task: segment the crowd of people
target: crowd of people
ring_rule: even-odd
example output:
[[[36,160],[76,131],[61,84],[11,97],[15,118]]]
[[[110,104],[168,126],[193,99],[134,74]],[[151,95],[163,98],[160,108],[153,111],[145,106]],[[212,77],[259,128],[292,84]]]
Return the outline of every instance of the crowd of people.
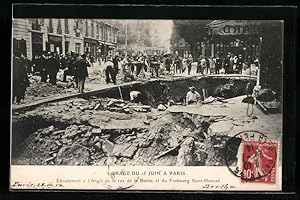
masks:
[[[44,51],[41,55],[34,56],[34,57],[31,61],[22,54],[18,52],[15,53],[13,57],[13,97],[12,101],[18,104],[24,99],[26,88],[31,84],[28,78],[28,74],[37,74],[41,77],[39,82],[48,82],[54,85],[57,83],[57,75],[60,69],[64,70],[63,71],[63,80],[61,81],[66,81],[66,76],[72,76],[75,81],[76,88],[78,88],[79,92],[83,93],[85,81],[86,77],[88,77],[88,72],[87,67],[90,67],[91,64],[86,55],[84,54],[81,55],[73,53],[64,56],[58,54],[54,52],[48,52]]]
[[[156,54],[152,55],[145,55],[141,53],[136,56],[127,56],[127,57],[123,55],[119,57],[117,55],[117,59],[128,73],[132,75],[131,77],[135,76],[142,75],[146,72],[150,72],[153,77],[158,77],[161,73],[168,74],[181,74],[186,73],[190,76],[192,69],[193,62],[196,66],[196,74],[206,75],[211,74],[242,74],[242,71],[249,68],[251,64],[258,66],[258,59],[249,62],[249,59],[245,59],[241,54],[237,55],[230,53],[222,57],[217,54],[214,56],[208,57],[200,55],[198,58],[193,58],[192,54],[189,54],[182,57],[177,55],[173,55],[169,54],[163,55]]]
[[[200,56],[196,59],[190,54],[182,57],[177,55],[167,54],[160,54],[146,55],[141,52],[129,55],[124,55],[107,56],[95,59],[91,56],[76,54],[74,52],[64,55],[53,52],[48,52],[44,51],[41,55],[35,56],[31,61],[19,53],[15,53],[13,60],[13,102],[19,103],[24,98],[26,89],[30,84],[27,74],[32,73],[38,74],[41,77],[40,82],[48,82],[54,85],[57,83],[57,74],[61,69],[63,72],[63,81],[67,82],[67,76],[71,76],[75,82],[75,86],[81,94],[84,92],[85,81],[88,76],[88,67],[93,67],[95,62],[99,61],[99,66],[103,67],[105,77],[105,81],[108,85],[110,83],[117,84],[117,75],[121,73],[125,82],[145,78],[146,74],[153,78],[157,78],[162,74],[166,75],[171,74],[181,74],[185,73],[189,75],[191,74],[192,64],[196,67],[196,74],[208,75],[209,74],[241,74],[243,68],[249,67],[242,55],[236,56],[230,53],[222,59],[217,53],[215,57],[210,57]],[[258,59],[254,63],[258,64]]]
[[[255,60],[251,62],[251,61],[246,62],[244,57],[240,54],[239,55],[235,55],[231,53],[228,53],[225,57],[221,57],[217,54],[214,56],[208,57],[200,55],[197,59],[194,59],[190,53],[188,56],[181,57],[178,56],[174,58],[174,63],[173,61],[174,68],[174,72],[177,73],[182,73],[187,70],[187,74],[190,75],[191,73],[192,63],[196,63],[197,68],[196,69],[196,74],[208,75],[209,74],[242,74],[242,70],[250,67],[250,64],[253,64],[258,65],[258,59]]]

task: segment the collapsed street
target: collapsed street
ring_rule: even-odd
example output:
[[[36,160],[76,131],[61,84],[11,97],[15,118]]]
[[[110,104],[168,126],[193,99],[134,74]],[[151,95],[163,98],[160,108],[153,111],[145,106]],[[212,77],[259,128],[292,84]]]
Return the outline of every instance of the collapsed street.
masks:
[[[37,18],[27,19],[15,18],[13,22],[12,75],[12,102],[11,164],[18,165],[86,166],[225,166],[235,168],[237,177],[243,172],[243,178],[261,177],[269,172],[279,173],[276,167],[281,165],[282,121],[283,93],[282,89],[283,49],[283,21],[277,20],[191,20],[167,19],[163,20],[123,19],[71,19]],[[237,136],[240,132],[257,132],[257,138],[253,141]],[[260,136],[271,143],[261,143]],[[180,172],[175,171],[172,175],[179,176]],[[276,180],[269,176],[271,182]]]
[[[55,102],[46,103],[31,109],[16,110],[12,117],[13,138],[12,143],[12,164],[21,165],[106,165],[185,166],[225,166],[224,154],[227,142],[233,135],[246,130],[259,130],[272,140],[281,141],[281,135],[282,113],[267,115],[254,104],[254,114],[247,118],[247,103],[241,103],[244,96],[244,89],[248,79],[239,78],[213,77],[207,77],[198,78],[190,77],[180,79],[159,80],[151,82],[135,83],[135,87],[140,88],[143,93],[147,94],[145,100],[142,104],[133,103],[129,101],[129,92],[132,87],[127,85],[121,88],[123,99],[120,99],[119,89],[105,91],[96,95],[85,95]],[[186,106],[182,104],[181,99],[190,85],[205,89],[209,97],[200,104]],[[229,98],[218,99],[215,93],[218,87],[227,84],[234,81],[238,92]],[[238,162],[236,155],[227,159],[233,165]]]

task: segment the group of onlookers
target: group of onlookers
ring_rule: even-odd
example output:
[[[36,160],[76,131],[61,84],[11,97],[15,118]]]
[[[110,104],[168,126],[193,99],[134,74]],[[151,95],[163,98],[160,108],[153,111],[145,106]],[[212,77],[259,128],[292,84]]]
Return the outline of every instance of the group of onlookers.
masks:
[[[151,77],[158,77],[163,73],[170,74],[174,73],[181,74],[185,72],[189,75],[191,74],[192,65],[196,67],[196,73],[204,75],[211,74],[242,74],[242,69],[248,66],[241,54],[237,56],[229,53],[222,59],[218,54],[214,57],[199,56],[199,58],[195,60],[191,54],[181,57],[177,55],[173,56],[171,54],[161,55],[162,54],[145,55],[142,53],[130,55],[122,55],[108,56],[95,59],[91,56],[84,54],[80,55],[73,52],[64,56],[53,52],[52,53],[44,51],[41,55],[35,56],[31,61],[20,54],[15,54],[13,60],[13,94],[17,104],[24,97],[26,89],[29,86],[28,73],[37,73],[41,78],[40,82],[48,82],[55,85],[57,81],[57,75],[60,69],[63,71],[63,81],[66,81],[67,76],[72,76],[80,93],[83,93],[85,80],[88,75],[87,67],[93,66],[94,62],[98,61],[100,66],[104,66],[105,80],[107,84],[112,83],[116,84],[116,78],[121,69],[125,81],[132,81],[138,78],[146,78],[145,74],[147,73],[151,75]],[[254,63],[258,64],[258,59]]]
[[[190,54],[184,57],[176,56],[173,59],[174,72],[177,73],[182,73],[186,71],[187,69],[187,74],[189,75],[191,74],[192,64],[195,63],[196,67],[196,74],[201,74],[205,75],[210,74],[240,74],[242,73],[242,69],[245,68],[249,67],[249,65],[245,60],[241,54],[237,55],[231,54],[233,53],[229,53],[223,58],[218,55],[214,56],[208,57],[200,55],[198,59],[194,59],[192,55]],[[257,58],[256,60],[252,62],[254,63],[258,62]]]
[[[88,71],[87,69],[91,64],[86,55],[84,54],[81,55],[73,53],[63,56],[53,52],[50,53],[45,51],[40,55],[36,55],[31,61],[18,52],[14,54],[13,59],[13,103],[14,101],[18,104],[24,99],[26,88],[31,84],[28,78],[28,74],[31,73],[37,74],[41,77],[40,82],[48,82],[54,85],[57,83],[57,75],[60,69],[64,70],[63,71],[63,81],[66,81],[66,78],[68,75],[73,77],[75,81],[77,87],[81,93],[83,93],[85,80],[88,75]]]

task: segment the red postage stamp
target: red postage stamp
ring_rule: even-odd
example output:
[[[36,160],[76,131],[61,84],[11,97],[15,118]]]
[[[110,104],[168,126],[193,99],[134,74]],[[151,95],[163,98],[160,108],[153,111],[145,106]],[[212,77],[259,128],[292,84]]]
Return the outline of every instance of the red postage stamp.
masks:
[[[243,141],[243,153],[242,176],[242,181],[248,181],[266,183],[276,183],[276,170],[277,162],[276,164],[277,156],[277,151],[278,143],[273,141],[266,142],[250,141]]]

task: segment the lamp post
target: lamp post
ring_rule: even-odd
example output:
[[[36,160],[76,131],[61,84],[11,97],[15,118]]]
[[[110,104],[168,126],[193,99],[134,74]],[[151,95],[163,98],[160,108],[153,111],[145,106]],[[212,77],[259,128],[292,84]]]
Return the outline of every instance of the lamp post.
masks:
[[[263,38],[261,37],[259,37],[259,47],[258,52],[259,50],[258,57],[258,62],[259,60],[258,64],[257,75],[257,79],[256,86],[259,86],[260,84],[260,68],[261,54],[261,50],[262,42]]]
[[[128,41],[128,20],[126,20],[126,25],[125,38],[125,55],[127,58],[127,50],[128,46],[127,48],[128,43],[127,39]]]

